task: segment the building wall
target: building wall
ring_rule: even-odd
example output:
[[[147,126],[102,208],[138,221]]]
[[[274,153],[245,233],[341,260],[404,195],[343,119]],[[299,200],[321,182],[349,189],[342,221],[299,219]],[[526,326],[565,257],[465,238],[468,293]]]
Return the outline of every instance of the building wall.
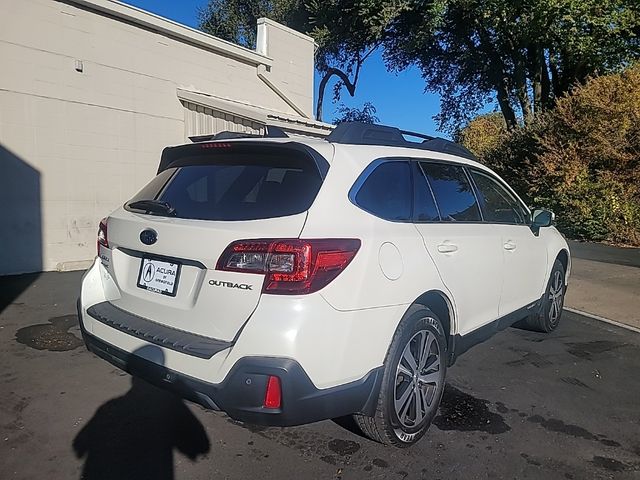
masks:
[[[206,128],[256,131],[261,126],[248,120],[212,114],[213,121],[198,116],[197,107],[181,104],[175,89],[185,88],[288,114],[310,116],[313,91],[313,42],[307,37],[277,28],[277,24],[266,25],[278,32],[260,40],[270,56],[288,53],[291,49],[307,52],[308,60],[269,59],[266,55],[242,49],[111,0],[76,1],[36,0],[3,0],[0,5],[0,275],[44,270],[84,268],[95,255],[97,222],[128,199],[154,175],[163,146],[185,142],[185,122],[194,121],[199,133]],[[258,73],[266,74],[276,89],[259,77]],[[204,38],[200,43],[183,37]],[[132,15],[123,21],[122,14]]]

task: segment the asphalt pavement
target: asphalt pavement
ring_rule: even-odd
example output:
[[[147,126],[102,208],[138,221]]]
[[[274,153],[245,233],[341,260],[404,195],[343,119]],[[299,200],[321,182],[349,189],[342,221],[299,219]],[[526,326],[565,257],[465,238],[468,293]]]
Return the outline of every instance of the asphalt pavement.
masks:
[[[572,259],[572,267],[566,299],[565,306],[639,329],[640,329],[640,248],[623,248],[600,244],[569,241]]]
[[[566,312],[558,330],[548,336],[510,328],[466,353],[448,373],[448,383],[439,415],[425,438],[412,448],[400,450],[379,445],[351,432],[349,423],[328,421],[294,428],[267,428],[238,424],[222,413],[207,411],[130,377],[86,351],[80,340],[74,304],[81,273],[48,273],[30,277],[22,294],[7,287],[7,279],[0,279],[0,305],[7,304],[0,314],[0,479],[64,478],[171,479],[373,479],[521,479],[640,479],[640,334]]]
[[[620,247],[598,243],[582,242],[568,240],[572,258],[576,258],[593,261],[640,268],[640,248],[628,247]]]

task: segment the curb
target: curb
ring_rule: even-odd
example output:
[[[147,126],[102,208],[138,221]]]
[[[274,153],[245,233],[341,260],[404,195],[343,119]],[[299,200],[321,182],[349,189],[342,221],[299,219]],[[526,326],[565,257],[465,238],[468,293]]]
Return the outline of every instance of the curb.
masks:
[[[635,327],[622,323],[593,314],[580,310],[568,307],[562,308],[567,311],[572,313],[581,315],[592,319],[600,321],[622,328],[638,333],[640,333],[640,328]]]

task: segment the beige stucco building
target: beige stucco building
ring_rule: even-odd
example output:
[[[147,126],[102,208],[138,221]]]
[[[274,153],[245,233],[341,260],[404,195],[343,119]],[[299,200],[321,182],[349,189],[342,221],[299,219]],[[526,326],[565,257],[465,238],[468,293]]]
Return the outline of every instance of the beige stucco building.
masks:
[[[97,221],[127,200],[154,175],[163,146],[187,142],[190,135],[230,131],[262,132],[265,124],[277,125],[290,132],[311,135],[326,135],[332,127],[312,120],[314,43],[311,38],[266,19],[259,20],[257,48],[253,51],[113,0],[0,0],[0,275],[47,270],[84,269],[95,255]]]

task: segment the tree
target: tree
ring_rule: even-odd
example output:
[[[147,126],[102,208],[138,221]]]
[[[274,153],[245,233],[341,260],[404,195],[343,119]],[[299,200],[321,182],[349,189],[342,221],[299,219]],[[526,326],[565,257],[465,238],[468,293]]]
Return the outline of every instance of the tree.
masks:
[[[325,91],[330,79],[335,76],[339,78],[334,88],[334,101],[339,101],[343,86],[353,98],[355,93],[362,65],[382,43],[393,20],[406,5],[405,0],[310,0],[306,2],[298,0],[209,0],[208,5],[199,12],[199,23],[202,30],[222,38],[250,47],[254,47],[256,38],[255,26],[258,18],[265,16],[312,36],[318,45],[316,53],[316,69],[321,73],[316,110],[316,118],[322,121]]]
[[[533,122],[506,135],[495,148],[485,153],[480,159],[494,169],[528,198],[529,204],[550,207],[558,216],[558,225],[564,233],[574,238],[608,241],[640,246],[640,63],[619,74],[604,75],[589,80],[583,85],[573,88],[570,93],[557,100],[555,108],[535,118]]]
[[[507,131],[505,120],[501,113],[496,112],[477,116],[461,129],[454,134],[454,140],[464,146],[480,159],[484,158],[487,154],[496,148],[502,140],[506,137]]]
[[[333,123],[338,124],[344,122],[357,121],[367,123],[375,123],[379,122],[379,118],[376,115],[377,110],[371,102],[365,102],[361,109],[355,108],[350,108],[343,104],[340,105],[337,109],[338,117],[334,118]]]
[[[514,129],[521,123],[530,124],[536,115],[548,110],[575,85],[582,84],[590,77],[618,71],[640,57],[640,2],[636,0],[258,0],[211,0],[200,16],[201,29],[251,47],[255,42],[255,23],[260,16],[267,16],[312,36],[319,45],[316,57],[316,68],[322,74],[315,116],[321,120],[326,86],[332,77],[339,77],[333,93],[336,102],[344,89],[354,97],[362,65],[375,50],[383,48],[388,68],[399,71],[414,65],[420,67],[427,89],[441,96],[441,111],[436,117],[440,129],[453,133],[472,118],[478,110],[495,99],[509,131]]]
[[[390,68],[400,70],[414,64],[420,68],[428,89],[441,95],[441,111],[437,118],[440,129],[452,132],[470,120],[476,111],[494,98],[497,102],[508,129],[513,130],[521,121],[528,125],[536,114],[547,110],[576,84],[584,83],[589,77],[618,70],[640,56],[640,4],[635,0],[523,0],[516,2],[504,0],[440,0],[427,2],[413,1],[399,15],[385,41],[385,57]]]

